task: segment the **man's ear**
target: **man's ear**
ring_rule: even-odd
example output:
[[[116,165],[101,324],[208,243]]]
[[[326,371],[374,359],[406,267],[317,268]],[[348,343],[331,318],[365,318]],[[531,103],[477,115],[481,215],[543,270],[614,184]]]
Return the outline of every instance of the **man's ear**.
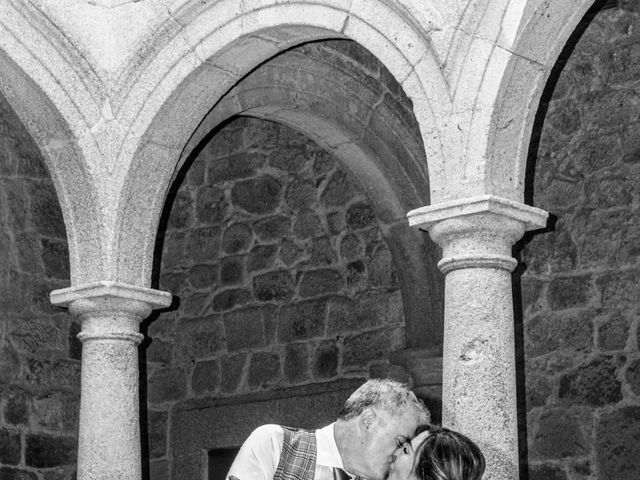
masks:
[[[370,408],[366,408],[360,415],[359,423],[362,433],[367,433],[373,430],[377,422],[377,415],[375,411]]]

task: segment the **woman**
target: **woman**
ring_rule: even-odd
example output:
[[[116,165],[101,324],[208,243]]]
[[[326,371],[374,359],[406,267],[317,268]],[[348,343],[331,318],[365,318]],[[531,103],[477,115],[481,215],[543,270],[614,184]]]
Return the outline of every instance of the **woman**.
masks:
[[[388,480],[481,480],[485,467],[485,459],[477,446],[467,437],[459,433],[433,425],[422,425],[417,428],[414,438],[410,441],[400,445],[394,454],[394,461],[391,465]]]

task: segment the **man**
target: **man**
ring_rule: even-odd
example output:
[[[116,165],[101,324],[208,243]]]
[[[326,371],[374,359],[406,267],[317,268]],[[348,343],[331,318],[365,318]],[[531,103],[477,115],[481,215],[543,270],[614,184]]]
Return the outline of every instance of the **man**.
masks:
[[[229,480],[331,480],[346,478],[344,472],[351,476],[362,477],[373,480],[384,480],[388,474],[394,450],[412,437],[418,425],[430,422],[430,415],[423,403],[404,385],[388,379],[367,381],[348,398],[336,422],[313,432],[274,425],[264,425],[253,431],[241,448],[228,474]]]

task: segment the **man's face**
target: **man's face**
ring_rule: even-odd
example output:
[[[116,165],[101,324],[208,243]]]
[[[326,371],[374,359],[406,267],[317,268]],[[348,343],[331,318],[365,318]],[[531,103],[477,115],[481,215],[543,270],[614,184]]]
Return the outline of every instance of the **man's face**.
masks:
[[[372,480],[383,480],[387,477],[393,458],[394,451],[405,442],[409,441],[413,436],[419,421],[415,411],[405,412],[399,415],[391,415],[379,409],[374,408],[376,419],[373,426],[365,435],[363,449],[364,460],[367,470],[363,475]]]

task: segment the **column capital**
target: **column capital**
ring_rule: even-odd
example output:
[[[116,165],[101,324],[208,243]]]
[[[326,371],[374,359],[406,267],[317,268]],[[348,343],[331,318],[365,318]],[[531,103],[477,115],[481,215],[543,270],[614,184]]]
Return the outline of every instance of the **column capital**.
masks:
[[[443,258],[437,265],[445,274],[453,270],[469,268],[494,268],[511,271],[516,267],[516,261],[511,255],[511,248],[525,231],[541,228],[546,225],[548,213],[540,209],[502,198],[490,195],[482,195],[424,207],[410,211],[407,215],[410,225],[429,231],[430,236],[443,248]]]
[[[53,291],[50,295],[52,304],[69,308],[70,313],[78,316],[82,322],[82,332],[77,336],[83,343],[88,340],[120,340],[138,343],[142,340],[142,335],[138,331],[138,323],[150,314],[153,309],[168,307],[171,303],[172,297],[170,293],[148,288],[111,281],[101,281]]]
[[[410,225],[421,229],[428,230],[435,224],[445,220],[461,217],[485,214],[491,214],[508,218],[523,223],[526,230],[533,230],[545,227],[549,215],[546,211],[514,201],[491,195],[483,195],[474,197],[470,197],[418,208],[407,213],[408,220]]]

